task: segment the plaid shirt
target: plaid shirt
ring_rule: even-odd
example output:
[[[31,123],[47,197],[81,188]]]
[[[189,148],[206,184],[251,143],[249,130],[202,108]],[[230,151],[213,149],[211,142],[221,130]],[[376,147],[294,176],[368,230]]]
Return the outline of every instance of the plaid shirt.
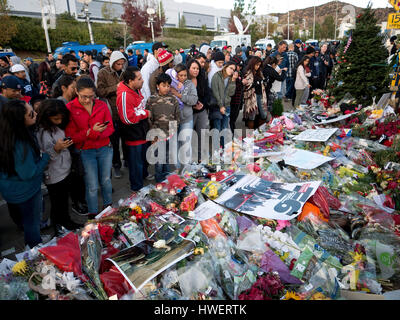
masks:
[[[294,76],[294,72],[296,65],[298,61],[298,56],[296,52],[292,51],[288,51],[287,54],[289,62],[289,64],[287,76],[289,78],[293,78]]]

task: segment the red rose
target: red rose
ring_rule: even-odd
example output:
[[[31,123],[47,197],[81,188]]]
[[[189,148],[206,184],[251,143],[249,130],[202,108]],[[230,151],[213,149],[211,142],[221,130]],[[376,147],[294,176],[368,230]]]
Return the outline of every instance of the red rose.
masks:
[[[98,227],[99,232],[102,240],[103,241],[107,244],[107,243],[111,242],[114,233],[114,229],[112,228],[108,225],[99,224]]]

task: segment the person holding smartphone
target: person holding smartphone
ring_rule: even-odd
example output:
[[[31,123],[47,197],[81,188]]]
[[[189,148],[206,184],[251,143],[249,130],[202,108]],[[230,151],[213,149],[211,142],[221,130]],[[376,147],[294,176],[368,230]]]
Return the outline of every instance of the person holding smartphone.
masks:
[[[68,149],[73,143],[72,137],[65,137],[64,131],[61,127],[64,120],[69,118],[69,112],[63,101],[56,99],[46,99],[40,105],[37,120],[38,128],[36,135],[41,151],[50,154],[50,159],[49,164],[45,172],[44,182],[48,189],[51,206],[51,210],[50,215],[51,219],[51,223],[55,229],[56,237],[60,234],[62,226],[69,230],[74,230],[83,226],[72,221],[69,215],[69,194],[71,198],[75,190],[79,190],[79,186],[74,185],[71,173],[71,166],[72,162],[70,153]]]
[[[70,121],[67,126],[66,131],[66,136],[71,137],[77,149],[81,151],[81,157],[85,172],[86,198],[88,206],[89,218],[92,218],[99,213],[97,197],[99,186],[101,186],[103,201],[103,208],[112,204],[112,193],[111,174],[113,151],[110,141],[110,136],[114,131],[112,117],[106,103],[100,100],[96,99],[95,92],[96,88],[94,82],[91,78],[84,76],[79,79],[76,84],[76,88],[77,98],[67,104],[70,114]]]

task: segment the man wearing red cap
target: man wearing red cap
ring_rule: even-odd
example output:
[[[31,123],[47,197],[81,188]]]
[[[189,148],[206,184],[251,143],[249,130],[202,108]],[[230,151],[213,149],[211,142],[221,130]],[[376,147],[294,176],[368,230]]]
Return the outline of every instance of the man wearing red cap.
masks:
[[[150,53],[148,54],[146,62],[142,68],[141,71],[142,78],[144,82],[143,81],[143,86],[141,90],[145,103],[151,94],[149,85],[150,79],[151,74],[159,67],[158,57],[161,52],[165,51],[163,43],[159,42],[155,42],[152,47],[152,54]]]
[[[158,68],[151,74],[149,82],[149,86],[151,94],[152,95],[156,94],[157,92],[157,83],[156,85],[158,75],[162,74],[160,73],[165,73],[165,71],[171,68],[173,68],[173,63],[174,59],[173,54],[165,50],[164,50],[159,53],[159,54],[157,59],[159,63],[159,68]]]

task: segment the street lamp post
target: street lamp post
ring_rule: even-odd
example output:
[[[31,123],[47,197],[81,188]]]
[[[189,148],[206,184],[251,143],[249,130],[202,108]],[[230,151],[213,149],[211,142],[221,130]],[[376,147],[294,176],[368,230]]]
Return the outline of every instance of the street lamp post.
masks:
[[[154,35],[154,30],[153,23],[155,22],[154,18],[155,10],[154,8],[149,8],[148,7],[147,12],[149,16],[148,24],[152,25],[151,26],[152,36],[152,41],[155,42]]]
[[[336,10],[335,25],[335,31],[334,38],[336,41],[337,37],[337,25],[338,9],[338,0],[336,0]]]
[[[84,16],[88,25],[88,28],[90,40],[91,44],[94,44],[94,40],[91,26],[90,19],[90,14],[88,6],[89,4],[92,0],[79,0],[77,1],[83,4],[82,11],[84,14]]]

